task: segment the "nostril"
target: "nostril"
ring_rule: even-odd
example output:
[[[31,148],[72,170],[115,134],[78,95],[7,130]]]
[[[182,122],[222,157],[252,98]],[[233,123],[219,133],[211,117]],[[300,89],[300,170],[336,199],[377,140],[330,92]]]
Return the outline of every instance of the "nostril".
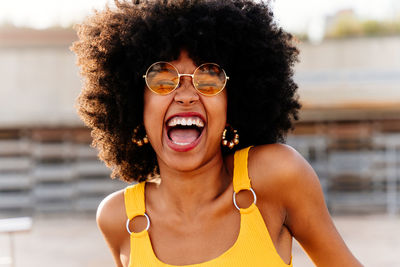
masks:
[[[196,103],[199,99],[199,96],[195,93],[197,92],[181,93],[177,92],[175,95],[174,99],[177,103],[184,104],[192,104]]]

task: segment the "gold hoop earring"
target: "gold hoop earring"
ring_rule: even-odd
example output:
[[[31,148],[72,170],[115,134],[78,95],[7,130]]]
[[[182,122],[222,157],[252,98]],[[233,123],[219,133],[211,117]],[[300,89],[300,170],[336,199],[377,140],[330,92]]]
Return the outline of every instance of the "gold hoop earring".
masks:
[[[238,131],[228,124],[227,124],[223,132],[222,137],[222,145],[231,149],[238,144],[239,144],[239,134],[236,132]],[[228,134],[230,138],[228,141],[227,136]]]
[[[137,145],[139,147],[143,146],[145,144],[149,143],[149,141],[147,135],[148,134],[144,134],[144,137],[140,137],[140,135],[143,136],[143,132],[145,133],[144,127],[143,125],[139,125],[134,129],[132,139],[131,139],[133,143]]]

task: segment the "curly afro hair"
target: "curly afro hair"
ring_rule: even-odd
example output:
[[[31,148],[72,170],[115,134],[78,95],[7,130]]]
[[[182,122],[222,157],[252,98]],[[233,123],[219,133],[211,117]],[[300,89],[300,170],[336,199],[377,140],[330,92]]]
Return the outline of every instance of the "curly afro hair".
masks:
[[[296,94],[297,86],[292,79],[293,73],[292,67],[297,60],[298,52],[294,44],[292,36],[277,26],[273,19],[273,15],[268,4],[244,0],[178,0],[134,1],[130,2],[115,0],[116,7],[98,11],[77,27],[79,39],[73,44],[72,49],[77,55],[81,73],[85,78],[85,83],[77,102],[79,114],[85,123],[92,129],[93,145],[99,149],[99,156],[113,172],[112,177],[117,177],[127,182],[144,181],[157,175],[159,171],[155,153],[150,145],[137,146],[132,142],[133,130],[143,124],[143,98],[145,82],[142,76],[150,65],[157,61],[171,61],[177,59],[182,49],[186,50],[196,65],[206,62],[216,62],[224,68],[230,79],[227,85],[228,106],[227,121],[240,133],[240,144],[231,150],[222,149],[225,154],[250,145],[255,145],[284,142],[287,131],[293,128],[293,122],[298,119],[298,111],[301,107]]]

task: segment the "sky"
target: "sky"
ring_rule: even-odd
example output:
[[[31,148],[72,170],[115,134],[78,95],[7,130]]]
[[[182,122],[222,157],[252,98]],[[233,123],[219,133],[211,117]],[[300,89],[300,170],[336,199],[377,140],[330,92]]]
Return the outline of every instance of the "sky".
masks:
[[[335,14],[337,11],[345,9],[353,9],[356,15],[360,17],[360,18],[382,20],[392,20],[400,15],[400,0],[275,0],[273,5],[276,18],[281,25],[283,27],[290,31],[299,32],[306,30],[314,22],[318,22],[326,16]]]
[[[285,30],[293,32],[318,32],[318,25],[322,22],[324,17],[335,13],[339,10],[352,8],[357,15],[363,18],[368,18],[381,20],[386,19],[390,20],[400,15],[400,0],[273,0],[272,4],[276,20]],[[107,2],[112,4],[113,0],[0,0],[0,24],[11,23],[17,26],[26,26],[41,29],[55,25],[59,25],[67,27],[82,19],[92,12],[93,8],[97,8],[102,9]]]

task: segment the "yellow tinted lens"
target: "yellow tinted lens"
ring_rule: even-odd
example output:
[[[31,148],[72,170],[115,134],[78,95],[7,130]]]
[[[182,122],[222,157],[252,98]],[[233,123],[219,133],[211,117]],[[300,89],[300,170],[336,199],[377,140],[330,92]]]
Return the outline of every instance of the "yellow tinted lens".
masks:
[[[198,91],[206,95],[214,95],[220,92],[224,87],[226,83],[226,77],[225,73],[222,68],[215,64],[208,63],[202,65],[195,71],[193,81]]]
[[[146,74],[146,81],[149,88],[154,92],[160,94],[167,94],[173,91],[177,86],[179,82],[179,77],[177,72],[175,68],[171,64],[164,62],[159,62],[152,65],[148,70]]]

